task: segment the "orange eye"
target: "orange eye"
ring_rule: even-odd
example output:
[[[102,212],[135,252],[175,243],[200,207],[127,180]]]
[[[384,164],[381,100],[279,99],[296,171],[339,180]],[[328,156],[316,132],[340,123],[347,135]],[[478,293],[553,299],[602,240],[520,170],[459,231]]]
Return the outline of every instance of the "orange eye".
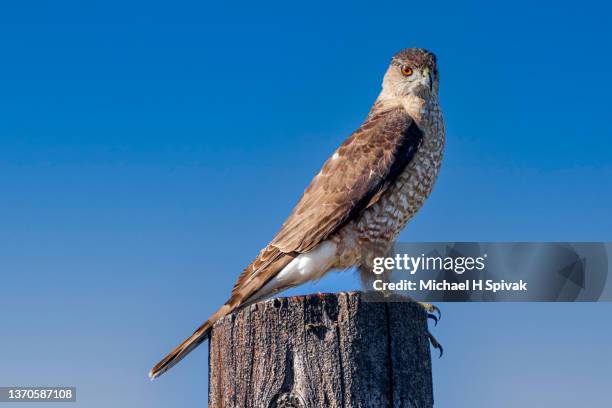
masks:
[[[409,66],[404,65],[404,66],[401,67],[401,73],[405,76],[407,77],[412,75],[413,73],[413,69]]]

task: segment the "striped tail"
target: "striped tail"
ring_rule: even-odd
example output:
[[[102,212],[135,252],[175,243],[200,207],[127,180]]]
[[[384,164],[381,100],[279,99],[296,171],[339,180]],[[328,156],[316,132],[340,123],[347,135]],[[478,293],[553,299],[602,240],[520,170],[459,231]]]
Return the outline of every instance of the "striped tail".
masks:
[[[152,368],[149,373],[149,378],[152,380],[160,376],[179,362],[194,349],[209,338],[210,332],[214,323],[221,318],[230,313],[235,307],[226,304],[216,312],[189,337],[185,340],[163,359]]]
[[[269,246],[263,250],[255,260],[243,271],[233,289],[229,300],[218,310],[188,338],[184,341],[162,360],[150,370],[149,376],[152,380],[160,376],[180,361],[194,349],[209,338],[211,329],[215,322],[237,309],[267,297],[270,293],[262,293],[256,294],[272,277],[286,266],[296,256],[282,253],[277,247]]]

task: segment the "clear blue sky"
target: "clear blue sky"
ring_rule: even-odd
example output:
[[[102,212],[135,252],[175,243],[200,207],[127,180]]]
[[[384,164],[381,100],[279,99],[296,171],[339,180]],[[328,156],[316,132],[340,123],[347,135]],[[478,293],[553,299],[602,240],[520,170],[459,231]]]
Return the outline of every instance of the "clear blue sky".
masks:
[[[146,377],[147,369],[223,303],[238,273],[270,239],[323,161],[361,122],[379,91],[381,77],[392,53],[404,47],[421,46],[438,53],[441,75],[441,98],[446,115],[448,143],[444,165],[433,195],[400,238],[413,241],[612,240],[612,158],[610,6],[588,0],[579,2],[389,2],[262,3],[142,2],[23,1],[0,5],[0,317],[0,385],[77,385],[79,402],[71,407],[205,407],[207,388],[207,352],[203,346],[168,375],[151,384]],[[434,332],[446,348],[446,357],[433,363],[437,407],[610,406],[612,354],[611,304],[443,304],[444,318]],[[348,290],[358,285],[351,273],[335,275],[299,292]]]

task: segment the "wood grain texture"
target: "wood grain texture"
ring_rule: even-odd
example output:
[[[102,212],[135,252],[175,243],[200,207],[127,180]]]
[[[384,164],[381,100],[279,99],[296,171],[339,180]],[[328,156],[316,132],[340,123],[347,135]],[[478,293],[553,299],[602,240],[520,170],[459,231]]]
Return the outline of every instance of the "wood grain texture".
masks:
[[[433,407],[433,397],[430,350],[427,334],[427,316],[419,305],[406,302],[373,302],[362,293],[321,294],[268,300],[240,310],[222,319],[214,325],[209,345],[209,407],[271,408],[292,407]]]

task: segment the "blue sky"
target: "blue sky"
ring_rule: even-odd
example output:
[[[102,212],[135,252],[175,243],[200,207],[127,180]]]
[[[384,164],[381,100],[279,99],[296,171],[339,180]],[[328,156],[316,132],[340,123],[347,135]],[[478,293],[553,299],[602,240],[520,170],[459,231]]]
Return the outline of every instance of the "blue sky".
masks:
[[[589,0],[581,2],[435,2],[375,2],[275,4],[205,4],[201,2],[23,2],[0,5],[0,224],[0,324],[4,329],[0,345],[0,385],[77,385],[80,407],[122,407],[205,406],[207,385],[206,346],[160,380],[151,384],[145,376],[151,365],[187,335],[224,301],[238,273],[274,234],[312,176],[336,146],[360,124],[380,88],[381,77],[392,54],[404,47],[421,46],[438,53],[441,75],[441,97],[447,124],[447,151],[442,171],[432,197],[399,239],[414,241],[610,241],[612,197],[610,94],[612,90],[609,6]],[[443,304],[444,319],[434,332],[447,350],[444,358],[433,363],[437,406],[608,406],[611,397],[610,304]],[[358,286],[352,273],[337,274],[291,293],[347,290]]]

